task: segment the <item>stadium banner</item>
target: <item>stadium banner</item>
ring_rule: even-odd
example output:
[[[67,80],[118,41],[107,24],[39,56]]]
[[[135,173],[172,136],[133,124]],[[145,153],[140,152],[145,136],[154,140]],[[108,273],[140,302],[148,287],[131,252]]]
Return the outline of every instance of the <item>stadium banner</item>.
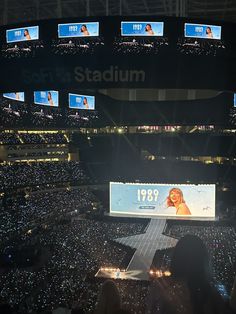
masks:
[[[145,216],[164,216],[187,217],[191,218],[196,217],[215,217],[215,184],[204,185],[198,184],[194,185],[186,184],[158,184],[132,183],[110,182],[110,214],[119,214]]]
[[[95,108],[95,97],[93,96],[83,95],[77,94],[73,94],[69,93],[69,108],[74,109],[90,110],[94,110]]]
[[[54,107],[58,107],[59,103],[58,102],[58,91],[54,91],[50,90],[51,91],[35,91],[34,94],[34,104],[44,105],[47,106]]]
[[[46,90],[50,85],[50,89],[77,88],[83,89],[96,88],[114,88],[118,87],[141,88],[147,87],[172,88],[178,86],[178,88],[191,88],[206,89],[206,87],[214,89],[224,89],[225,79],[229,72],[232,74],[235,66],[235,75],[236,75],[236,67],[233,63],[229,69],[224,61],[221,63],[217,58],[212,58],[208,65],[209,70],[203,75],[203,65],[197,62],[193,63],[189,59],[186,63],[179,57],[177,69],[176,64],[176,59],[172,58],[167,64],[164,57],[160,59],[156,64],[152,57],[144,59],[137,60],[133,57],[132,59],[126,58],[121,60],[115,59],[114,63],[107,58],[107,59],[95,64],[89,59],[84,58],[82,63],[71,58],[70,63],[60,63],[56,60],[50,64],[46,64],[47,60],[42,64],[37,62],[31,63],[31,67],[18,67],[14,64],[9,62],[3,65],[4,76],[0,77],[0,91],[13,90],[17,88],[17,90]],[[229,88],[234,88],[236,81],[236,76],[235,77],[235,84],[233,78]],[[177,74],[182,73],[179,78]],[[105,65],[103,61],[108,61]],[[190,74],[194,72],[194,77]],[[17,70],[18,75],[15,74]]]
[[[80,37],[90,37],[99,36],[99,22],[85,22],[83,23],[74,23],[58,24],[58,37],[61,38]]]
[[[12,29],[6,30],[6,39],[7,43],[10,43],[23,41],[38,40],[39,38],[39,26],[29,26],[31,27],[27,27]]]
[[[199,38],[210,39],[215,39],[220,40],[221,38],[221,26],[211,25],[199,24],[185,23],[184,28],[184,33],[185,37]]]
[[[10,99],[24,102],[25,100],[25,96],[24,92],[13,92],[9,93],[3,93],[3,97]]]
[[[128,22],[121,22],[121,35],[124,36],[163,36],[164,30],[164,23],[162,22],[142,22],[138,21],[134,22]]]

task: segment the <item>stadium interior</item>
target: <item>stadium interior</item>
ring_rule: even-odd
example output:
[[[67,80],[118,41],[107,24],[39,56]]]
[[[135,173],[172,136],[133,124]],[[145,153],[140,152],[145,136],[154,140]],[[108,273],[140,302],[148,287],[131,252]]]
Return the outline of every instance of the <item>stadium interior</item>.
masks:
[[[86,0],[2,0],[0,4],[0,65],[2,69],[0,85],[0,312],[21,314],[60,313],[113,314],[122,312],[95,312],[100,290],[107,278],[114,281],[120,294],[124,313],[148,314],[149,289],[153,282],[161,278],[170,276],[171,259],[177,242],[186,235],[197,235],[206,246],[211,260],[213,285],[228,305],[236,274],[236,123],[235,71],[236,41],[232,28],[236,28],[236,1],[136,0]],[[163,21],[165,25],[163,34],[155,37],[128,33],[129,25],[120,32],[122,21],[140,25]],[[186,36],[187,23],[221,29],[222,38],[210,39]],[[181,215],[167,203],[172,189],[180,190],[191,211]],[[99,21],[99,35],[69,35],[79,25],[81,33],[85,24],[93,26]],[[26,41],[30,29],[35,36]],[[68,25],[68,33],[64,34],[64,25]]]

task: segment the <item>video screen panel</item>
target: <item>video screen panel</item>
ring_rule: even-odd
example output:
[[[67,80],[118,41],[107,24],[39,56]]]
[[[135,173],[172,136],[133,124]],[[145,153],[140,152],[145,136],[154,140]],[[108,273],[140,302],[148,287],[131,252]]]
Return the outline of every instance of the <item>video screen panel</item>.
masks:
[[[236,107],[236,93],[234,93],[234,107]]]
[[[124,36],[163,36],[164,30],[164,23],[162,22],[143,22],[137,21],[135,22],[121,22],[121,35]]]
[[[211,25],[199,24],[185,23],[185,27],[184,32],[185,37],[198,38],[211,39],[215,39],[220,40],[221,38],[221,26]]]
[[[131,183],[110,182],[110,213],[131,215],[154,216],[164,216],[185,217],[193,218],[194,217],[215,217],[215,184],[205,185],[185,185],[181,184],[177,185],[163,184],[153,184]]]
[[[58,107],[59,104],[58,99],[58,91],[54,91],[50,90],[51,91],[35,91],[34,94],[34,103],[36,104],[48,106],[53,107]]]
[[[14,29],[10,29],[6,31],[6,37],[7,43],[10,43],[24,41],[38,40],[39,38],[39,26],[29,26],[31,27],[18,28]]]
[[[95,97],[93,96],[83,95],[75,94],[71,94],[70,92],[69,97],[69,108],[74,109],[92,110],[96,109],[95,108]]]
[[[83,23],[76,23],[62,24],[58,24],[58,37],[61,38],[80,37],[90,37],[99,36],[99,22],[87,22]]]
[[[19,101],[20,101],[24,102],[25,98],[25,96],[24,92],[14,92],[10,93],[3,93],[3,97],[14,100]]]

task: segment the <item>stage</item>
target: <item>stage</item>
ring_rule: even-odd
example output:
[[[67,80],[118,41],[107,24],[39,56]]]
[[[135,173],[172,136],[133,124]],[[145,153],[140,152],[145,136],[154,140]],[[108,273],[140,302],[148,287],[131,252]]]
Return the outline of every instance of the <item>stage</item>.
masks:
[[[145,274],[142,274],[143,271],[141,270],[123,270],[117,271],[117,269],[109,268],[100,268],[98,272],[96,273],[95,277],[100,278],[104,278],[116,280],[142,280],[142,276],[143,277],[147,278],[149,275],[149,273]]]
[[[166,224],[166,219],[151,219],[145,233],[132,236],[124,237],[113,240],[128,247],[136,248],[136,250],[127,267],[125,272],[120,272],[120,279],[147,280],[149,280],[149,271],[155,254],[157,250],[161,250],[171,248],[175,246],[177,242],[177,240],[171,237],[162,234]],[[117,279],[117,273],[116,269],[101,268],[96,275],[96,277],[112,278]]]
[[[125,270],[121,270],[117,273],[117,268],[102,268],[97,272],[96,277],[110,278],[115,279],[150,280],[150,270],[156,251],[161,250],[169,249],[175,247],[178,240],[170,236],[164,234],[167,220],[186,221],[186,222],[197,221],[204,223],[209,222],[219,221],[218,217],[216,218],[208,218],[204,217],[199,218],[195,217],[194,218],[178,217],[178,218],[171,216],[165,217],[155,217],[151,219],[144,233],[131,236],[114,239],[118,243],[128,247],[134,248],[135,252]],[[132,219],[129,215],[119,215],[120,217],[128,217]],[[117,217],[118,215],[114,215],[108,215],[110,216]],[[140,217],[139,215],[134,217]]]

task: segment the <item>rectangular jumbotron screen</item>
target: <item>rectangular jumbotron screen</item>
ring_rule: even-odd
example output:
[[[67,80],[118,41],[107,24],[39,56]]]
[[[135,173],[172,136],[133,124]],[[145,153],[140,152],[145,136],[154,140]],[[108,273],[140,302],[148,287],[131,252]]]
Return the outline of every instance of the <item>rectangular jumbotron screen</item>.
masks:
[[[125,22],[121,22],[121,35],[124,36],[163,36],[164,30],[164,23],[162,22],[150,22],[144,21],[146,22],[140,21],[123,21]]]
[[[99,22],[84,22],[82,23],[74,23],[58,24],[58,37],[61,38],[80,37],[88,37],[99,36]]]
[[[185,37],[198,38],[211,39],[215,39],[220,40],[221,38],[221,26],[212,25],[200,24],[185,23]]]
[[[124,215],[149,216],[167,216],[192,218],[197,217],[215,218],[215,185],[213,184],[204,185],[200,184],[193,185],[187,184],[157,184],[135,183],[110,182],[110,214]]]
[[[39,26],[29,26],[31,27],[27,27],[12,29],[10,29],[6,31],[6,37],[7,43],[19,42],[24,41],[38,40],[39,38]]]

